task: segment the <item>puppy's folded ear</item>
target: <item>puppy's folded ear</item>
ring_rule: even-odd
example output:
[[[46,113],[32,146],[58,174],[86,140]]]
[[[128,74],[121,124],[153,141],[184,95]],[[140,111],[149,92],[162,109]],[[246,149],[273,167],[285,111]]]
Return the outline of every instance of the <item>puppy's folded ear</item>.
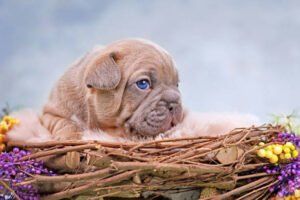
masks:
[[[115,89],[118,85],[121,79],[121,71],[119,66],[117,65],[116,60],[116,53],[113,52],[102,56],[95,61],[87,70],[87,72],[85,78],[85,82],[87,87],[92,88],[103,90],[106,90]]]

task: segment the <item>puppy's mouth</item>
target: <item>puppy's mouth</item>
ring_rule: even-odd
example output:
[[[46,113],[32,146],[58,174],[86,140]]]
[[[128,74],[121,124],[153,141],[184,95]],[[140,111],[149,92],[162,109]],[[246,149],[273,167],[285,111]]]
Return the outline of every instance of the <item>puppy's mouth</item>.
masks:
[[[165,132],[169,130],[180,122],[182,117],[182,109],[179,103],[171,108],[167,106],[166,105],[159,105],[153,109],[152,109],[148,112],[141,113],[141,115],[132,117],[125,123],[126,130],[129,134],[135,136],[152,137]]]

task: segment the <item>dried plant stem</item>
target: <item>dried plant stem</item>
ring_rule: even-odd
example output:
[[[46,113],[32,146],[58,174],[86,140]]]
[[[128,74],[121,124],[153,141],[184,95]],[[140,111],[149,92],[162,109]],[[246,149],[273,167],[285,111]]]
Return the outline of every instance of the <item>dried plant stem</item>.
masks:
[[[90,143],[90,142],[85,141],[81,141],[75,140],[77,141],[73,141],[69,140],[71,141],[53,141],[37,143],[25,142],[27,143],[16,141],[8,141],[7,145],[10,146],[16,146],[24,148],[44,148],[56,146],[69,146],[78,145],[82,145]]]
[[[107,169],[98,170],[98,171],[80,174],[76,174],[72,175],[71,174],[52,176],[48,176],[36,175],[35,174],[34,179],[36,183],[41,183],[45,182],[49,183],[54,182],[65,182],[82,181],[88,179],[101,178],[110,174],[115,171],[116,170],[114,170],[110,168],[105,168]]]
[[[138,161],[147,162],[151,162],[151,160],[149,159],[135,156],[125,155],[127,154],[115,153],[110,153],[106,155],[111,156],[117,156],[127,158]]]
[[[37,152],[37,153],[26,156],[23,157],[22,160],[34,159],[42,157],[46,157],[47,156],[61,154],[66,153],[72,151],[80,151],[86,149],[96,149],[98,148],[98,144],[84,144],[86,145],[72,146],[59,149],[53,149],[53,150]]]
[[[102,144],[100,145],[104,147],[119,148],[128,148],[136,146],[136,144],[132,143],[125,143],[127,144],[121,143],[115,143],[95,141],[85,141],[71,140],[67,140],[65,141],[53,141],[37,143],[26,143],[13,141],[9,141],[7,145],[10,146],[18,146],[24,148],[44,148],[56,146],[73,146],[89,144]]]
[[[255,174],[240,176],[238,176],[234,178],[236,181],[241,180],[252,178],[255,178],[267,176],[272,176],[272,174],[262,173],[255,173]]]
[[[105,179],[100,181],[94,181],[85,185],[81,186],[71,189],[56,193],[51,195],[45,196],[40,199],[45,200],[54,200],[71,197],[76,195],[90,191],[97,187],[101,187],[112,184],[117,183],[130,178],[138,172],[138,170],[133,170],[135,171],[130,171],[119,174],[114,176],[110,178]]]
[[[278,179],[277,181],[275,181],[269,184],[259,188],[252,191],[248,191],[250,192],[246,194],[237,199],[238,200],[244,199],[244,198],[248,199],[250,198],[246,198],[252,195],[261,191],[263,192],[265,192],[261,190],[265,190],[278,183]]]
[[[146,170],[150,172],[166,174],[174,172],[177,174],[188,173],[204,174],[207,173],[224,173],[224,174],[228,173],[232,170],[231,169],[226,167],[216,167],[213,165],[202,164],[196,165],[185,165],[183,166],[179,164],[158,163],[150,163],[130,162],[112,162],[112,166],[119,170],[131,170],[135,169]]]
[[[222,199],[226,199],[233,196],[237,194],[240,194],[253,189],[254,188],[260,187],[260,186],[270,182],[274,179],[269,177],[263,177],[265,178],[258,179],[258,180],[248,184],[232,190],[219,196],[218,198]]]

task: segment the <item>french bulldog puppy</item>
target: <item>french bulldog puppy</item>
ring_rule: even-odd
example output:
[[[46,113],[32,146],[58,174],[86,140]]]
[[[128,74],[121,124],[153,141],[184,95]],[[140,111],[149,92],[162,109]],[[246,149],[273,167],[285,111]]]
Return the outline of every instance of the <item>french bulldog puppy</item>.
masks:
[[[183,113],[180,94],[178,87],[179,78],[175,65],[171,57],[164,49],[153,43],[145,40],[133,39],[128,39],[115,42],[105,47],[95,48],[67,70],[54,87],[44,108],[41,119],[43,126],[47,128],[52,134],[53,138],[57,140],[70,139],[81,139],[85,130],[95,131],[99,130],[113,136],[126,138],[135,137],[145,137],[154,136],[167,131],[182,121]]]

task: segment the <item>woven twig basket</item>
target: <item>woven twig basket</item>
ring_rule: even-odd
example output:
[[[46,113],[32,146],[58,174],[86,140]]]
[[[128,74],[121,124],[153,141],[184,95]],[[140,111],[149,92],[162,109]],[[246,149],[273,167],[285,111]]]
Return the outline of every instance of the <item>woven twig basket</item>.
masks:
[[[33,184],[37,186],[43,199],[47,200],[68,198],[91,199],[97,199],[105,197],[141,198],[145,192],[159,195],[172,192],[180,192],[190,190],[203,190],[200,199],[265,199],[269,198],[268,188],[276,183],[275,178],[259,170],[260,166],[267,165],[256,156],[257,144],[262,141],[267,145],[271,143],[272,139],[283,129],[269,125],[264,125],[259,127],[241,128],[236,129],[221,137],[208,137],[169,139],[133,144],[110,143],[91,141],[61,141],[36,144],[22,144],[11,141],[8,145],[12,147],[17,146],[34,152],[22,159],[41,159],[45,161],[46,166],[57,172],[58,176],[49,176],[35,175],[24,184]],[[209,187],[214,188],[214,194],[205,195],[204,191]]]

